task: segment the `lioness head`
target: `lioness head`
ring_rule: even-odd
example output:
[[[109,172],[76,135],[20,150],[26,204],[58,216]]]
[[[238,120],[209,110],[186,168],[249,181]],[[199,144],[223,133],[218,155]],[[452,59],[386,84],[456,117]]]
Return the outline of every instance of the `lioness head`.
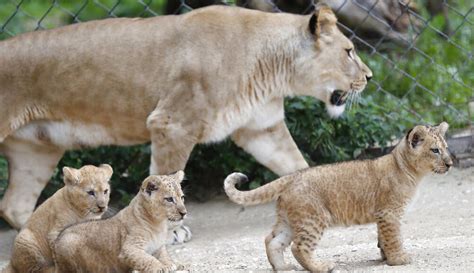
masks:
[[[309,26],[305,27],[306,39],[296,65],[295,71],[297,75],[294,81],[295,87],[295,92],[300,95],[307,95],[315,97],[326,103],[328,113],[332,116],[336,117],[343,113],[347,99],[351,96],[354,96],[363,91],[367,83],[372,77],[372,71],[364,64],[356,53],[353,43],[338,29],[336,16],[328,6],[318,4],[315,12],[309,19]]]
[[[442,122],[440,125],[431,127],[423,126],[416,126],[408,132],[405,138],[407,149],[406,153],[407,153],[406,157],[414,168],[422,172],[446,173],[453,164],[453,162],[450,156],[444,136],[449,126],[446,122]]]
[[[112,167],[107,164],[103,164],[98,167],[90,165],[84,166],[79,169],[68,167],[63,167],[64,181],[66,188],[66,196],[72,207],[82,215],[88,218],[99,218],[107,209],[109,200],[110,190],[109,181],[113,173]]]
[[[179,171],[172,175],[151,175],[144,180],[141,187],[141,194],[144,200],[143,205],[148,213],[158,219],[163,217],[172,222],[181,221],[187,213],[187,211],[184,205],[184,196],[180,184],[184,177],[184,171]]]

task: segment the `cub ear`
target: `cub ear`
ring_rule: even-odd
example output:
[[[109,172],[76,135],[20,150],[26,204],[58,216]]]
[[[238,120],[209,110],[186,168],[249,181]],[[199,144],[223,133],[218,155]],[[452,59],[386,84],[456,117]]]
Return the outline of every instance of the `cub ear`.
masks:
[[[113,168],[108,164],[102,164],[98,167],[103,170],[104,170],[108,178],[106,179],[110,179],[113,174]]]
[[[183,180],[185,175],[184,171],[180,170],[178,171],[174,174],[174,175],[178,183],[181,183]]]
[[[158,182],[159,184],[159,179],[158,181],[157,176],[153,176],[153,175],[148,177],[143,181],[141,189],[143,193],[149,196],[151,196],[151,194],[159,189]]]
[[[309,26],[310,32],[314,35],[318,36],[322,33],[331,33],[336,26],[337,19],[330,7],[325,4],[319,3],[315,6],[315,11],[311,17],[309,22]]]
[[[441,123],[436,127],[439,133],[443,136],[445,135],[449,127],[449,124],[447,122],[443,122]]]
[[[73,185],[79,183],[81,176],[81,174],[79,170],[74,168],[68,167],[63,167],[63,169],[64,183],[67,185]]]
[[[406,139],[410,146],[410,147],[414,148],[423,142],[426,134],[426,127],[424,126],[420,126],[420,125],[415,127],[408,132],[406,136]]]

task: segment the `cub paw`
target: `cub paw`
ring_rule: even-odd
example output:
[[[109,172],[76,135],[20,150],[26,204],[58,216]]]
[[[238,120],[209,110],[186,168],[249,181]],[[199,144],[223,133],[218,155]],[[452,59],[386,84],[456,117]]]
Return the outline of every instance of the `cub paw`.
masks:
[[[332,272],[336,266],[335,263],[331,262],[323,262],[322,265],[322,272]]]
[[[287,264],[283,265],[281,267],[273,269],[276,271],[297,271],[298,269],[297,267],[291,264]]]
[[[177,270],[177,266],[174,264],[168,264],[170,265],[166,265],[162,267],[157,270],[158,273],[164,273],[173,272]]]
[[[403,265],[411,263],[411,258],[407,253],[403,253],[394,257],[387,258],[387,264],[392,266]]]

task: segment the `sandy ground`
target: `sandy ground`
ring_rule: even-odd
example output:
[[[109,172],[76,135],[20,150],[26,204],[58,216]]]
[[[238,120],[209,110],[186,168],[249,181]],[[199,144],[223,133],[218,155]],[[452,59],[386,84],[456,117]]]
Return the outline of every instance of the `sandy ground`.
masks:
[[[461,170],[455,169],[446,176],[435,175],[425,178],[418,191],[418,195],[404,217],[402,229],[406,249],[412,255],[413,263],[405,266],[391,267],[380,261],[375,225],[369,225],[328,229],[314,255],[319,258],[337,263],[336,272],[417,272],[421,271],[426,272],[436,271],[441,272],[474,272],[474,168]],[[254,271],[263,272],[271,269],[266,257],[264,246],[264,238],[270,231],[275,217],[274,204],[265,205],[243,209],[222,197],[202,204],[192,203],[187,205],[190,217],[187,222],[194,232],[193,240],[183,245],[172,246],[169,251],[175,259],[188,265],[193,272]],[[16,232],[0,230],[0,268],[4,265],[9,257],[12,243]],[[286,256],[293,264],[297,264],[288,250]]]

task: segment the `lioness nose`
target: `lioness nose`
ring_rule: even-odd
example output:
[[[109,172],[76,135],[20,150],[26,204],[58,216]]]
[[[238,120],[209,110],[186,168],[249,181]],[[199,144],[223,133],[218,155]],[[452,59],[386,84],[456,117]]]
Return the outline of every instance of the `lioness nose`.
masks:
[[[98,205],[98,207],[100,211],[104,211],[106,207],[101,205]]]
[[[449,169],[451,166],[452,168],[453,162],[451,161],[447,162],[445,162],[445,166]]]
[[[372,76],[366,76],[367,83],[368,82],[372,79]]]

